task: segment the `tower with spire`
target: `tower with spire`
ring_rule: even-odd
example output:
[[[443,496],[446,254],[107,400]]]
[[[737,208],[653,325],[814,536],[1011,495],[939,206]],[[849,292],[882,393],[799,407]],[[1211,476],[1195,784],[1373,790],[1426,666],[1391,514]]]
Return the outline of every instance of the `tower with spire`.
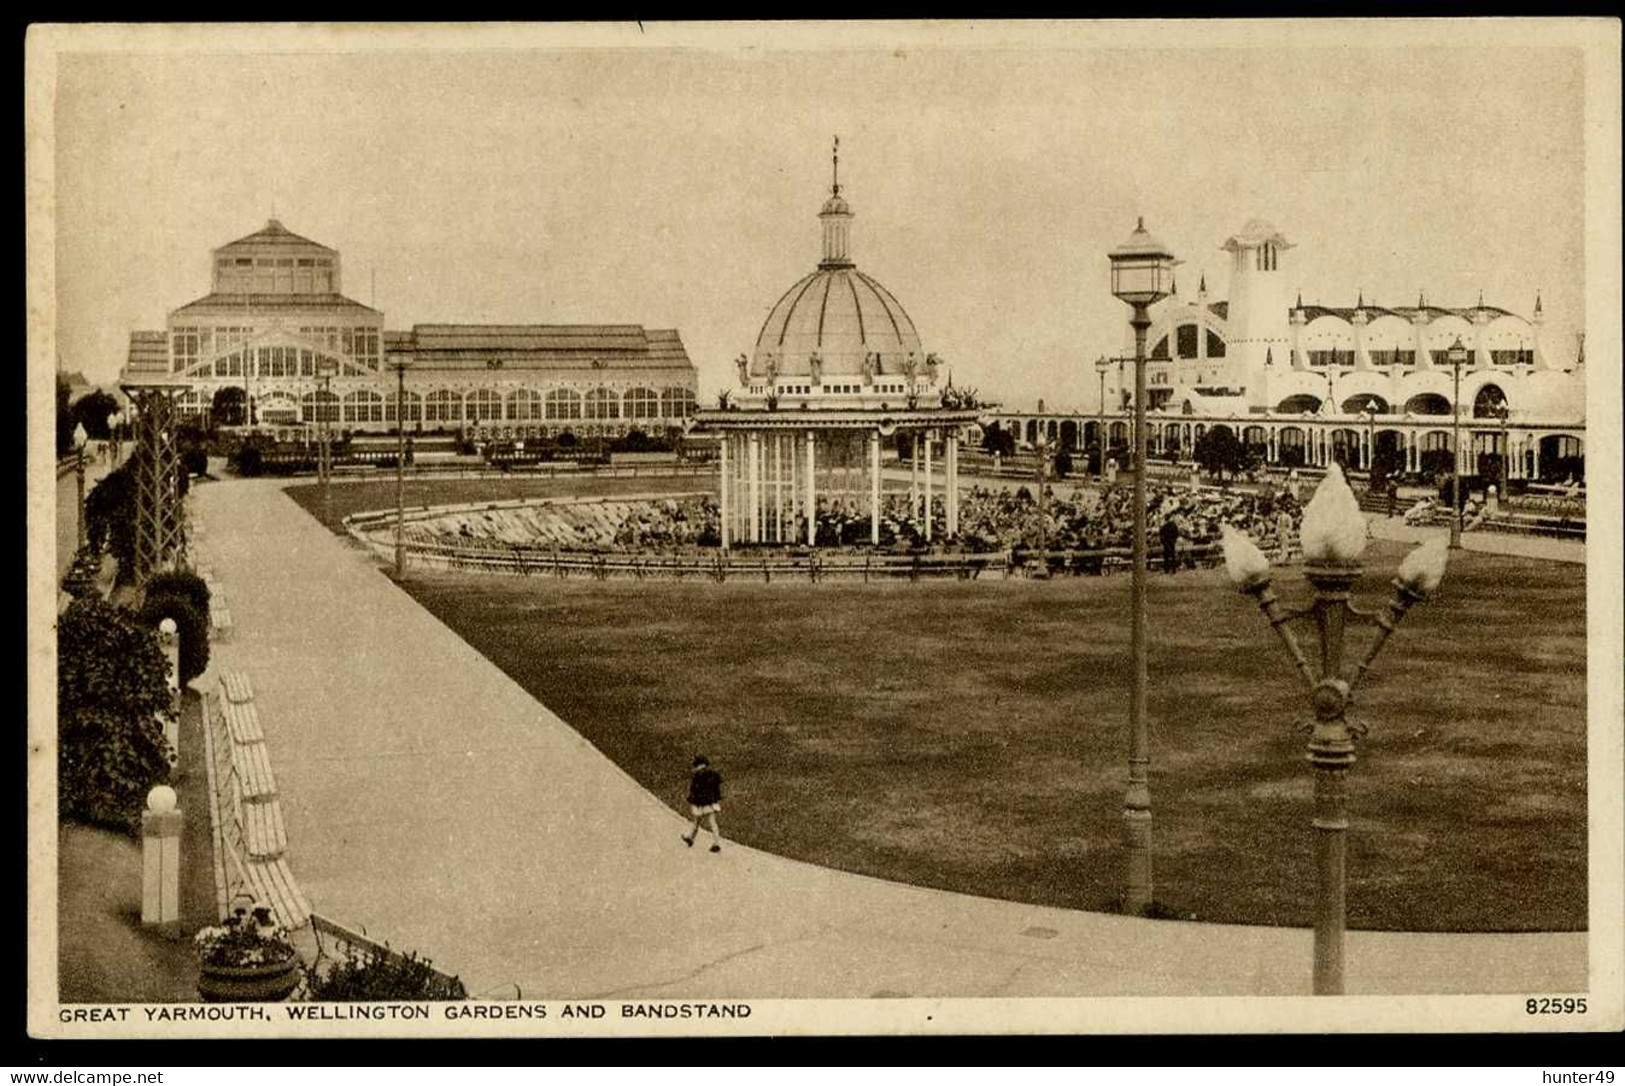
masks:
[[[822,225],[822,258],[819,266],[826,269],[850,267],[854,264],[849,255],[850,225],[854,216],[847,201],[841,196],[841,187],[839,181],[839,139],[837,134],[833,139],[832,156],[832,175],[831,194],[824,204],[819,215]]]

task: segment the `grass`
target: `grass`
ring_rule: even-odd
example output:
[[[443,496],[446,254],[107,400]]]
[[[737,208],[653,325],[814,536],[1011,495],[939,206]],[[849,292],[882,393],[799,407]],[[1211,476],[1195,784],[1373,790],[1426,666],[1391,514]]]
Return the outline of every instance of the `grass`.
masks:
[[[705,751],[727,778],[724,833],[756,847],[835,868],[987,896],[1092,910],[1117,907],[1129,672],[1126,577],[900,584],[608,582],[417,574],[408,586],[423,605],[678,811],[693,753]],[[1372,727],[1350,776],[1349,923],[1356,929],[1439,931],[1583,930],[1586,920],[1584,568],[1458,551],[1437,600],[1412,611],[1360,691],[1355,716]],[[1312,909],[1311,778],[1297,724],[1310,718],[1300,682],[1254,606],[1213,570],[1150,580],[1152,778],[1158,903],[1163,914],[1237,923],[1308,925]],[[1379,605],[1405,548],[1374,542],[1356,599]],[[1276,590],[1301,600],[1302,580],[1288,570]]]

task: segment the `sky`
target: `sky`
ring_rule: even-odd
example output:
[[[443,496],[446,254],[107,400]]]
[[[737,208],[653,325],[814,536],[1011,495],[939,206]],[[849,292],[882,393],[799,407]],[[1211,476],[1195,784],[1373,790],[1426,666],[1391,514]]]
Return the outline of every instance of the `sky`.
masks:
[[[1566,361],[1585,322],[1584,55],[1507,33],[1421,45],[1369,25],[1296,36],[1275,25],[1227,39],[1221,28],[1145,26],[939,35],[920,27],[825,28],[814,38],[737,27],[727,39],[660,29],[609,43],[544,33],[469,39],[320,35],[254,51],[232,36],[144,50],[67,52],[58,57],[54,117],[58,367],[111,383],[134,329],[162,329],[168,311],[209,292],[210,250],[278,219],[295,232],[340,250],[346,295],[382,308],[392,330],[418,323],[628,323],[679,330],[700,375],[702,403],[732,381],[730,359],[750,349],[772,303],[819,259],[818,210],[830,186],[830,137],[840,134],[842,187],[854,210],[852,256],[896,295],[956,380],[1008,405],[1094,410],[1093,359],[1124,347],[1128,309],[1110,296],[1106,255],[1140,217],[1179,256],[1182,293],[1205,274],[1212,299],[1226,297],[1228,257],[1218,247],[1255,214],[1271,220],[1294,244],[1281,267],[1306,302],[1401,304],[1469,305],[1478,299],[1527,315],[1542,292],[1548,351]]]

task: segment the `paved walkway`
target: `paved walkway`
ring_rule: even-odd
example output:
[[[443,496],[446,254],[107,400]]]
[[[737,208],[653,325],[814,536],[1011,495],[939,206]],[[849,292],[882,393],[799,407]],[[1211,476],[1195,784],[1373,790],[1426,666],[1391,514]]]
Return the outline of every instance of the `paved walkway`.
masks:
[[[815,867],[729,843],[720,856],[681,845],[685,822],[391,583],[362,549],[325,531],[267,480],[203,483],[193,493],[207,534],[202,546],[234,614],[235,640],[215,647],[217,665],[249,671],[281,790],[294,870],[318,911],[458,972],[474,994],[500,995],[517,984],[528,998],[932,997],[1303,993],[1308,991],[1311,938],[1309,931],[1161,922],[1022,905],[905,886]],[[1348,942],[1349,991],[1356,993],[1576,991],[1586,984],[1585,935],[1458,935],[1353,933]]]
[[[1475,530],[1463,533],[1462,548],[1471,551],[1581,564],[1585,564],[1585,545],[1583,541]],[[1368,513],[1367,518],[1372,533],[1376,538],[1406,542],[1420,542],[1435,538],[1449,538],[1449,526],[1409,526],[1399,517],[1390,518]]]

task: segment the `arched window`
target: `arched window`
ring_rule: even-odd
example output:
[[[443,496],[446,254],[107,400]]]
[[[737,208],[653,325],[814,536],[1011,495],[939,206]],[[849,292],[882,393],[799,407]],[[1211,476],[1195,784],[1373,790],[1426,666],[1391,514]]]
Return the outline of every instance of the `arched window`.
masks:
[[[508,421],[530,421],[542,419],[543,414],[542,394],[534,389],[518,389],[509,394],[506,401],[506,417]]]
[[[1321,398],[1308,394],[1298,394],[1285,398],[1276,405],[1276,412],[1283,414],[1293,414],[1312,413],[1319,409],[1321,402]]]
[[[1198,326],[1194,324],[1185,324],[1177,327],[1177,354],[1180,359],[1195,359],[1198,355]]]
[[[1506,397],[1504,392],[1499,386],[1492,384],[1486,384],[1480,388],[1474,399],[1473,412],[1473,417],[1499,417],[1501,409],[1506,403]]]
[[[1152,359],[1165,360],[1169,359],[1169,341],[1167,335],[1158,340],[1149,357]]]
[[[666,388],[661,394],[661,414],[667,418],[686,418],[693,414],[696,406],[696,397],[692,390],[685,388]]]
[[[461,422],[463,416],[461,396],[457,392],[448,390],[438,390],[428,394],[425,403],[425,420],[432,422]]]
[[[300,399],[300,421],[304,423],[338,422],[340,417],[338,395],[330,390],[324,391],[320,390],[306,393]]]
[[[567,388],[556,388],[547,392],[545,398],[545,417],[549,420],[573,420],[582,418],[582,397],[578,392]]]
[[[1206,330],[1207,354],[1208,358],[1222,358],[1226,356],[1226,346],[1224,340],[1212,330]]]
[[[622,402],[624,416],[633,419],[658,418],[659,414],[660,400],[658,394],[649,388],[632,388],[624,394]]]
[[[423,399],[421,395],[408,389],[405,394],[405,422],[418,422],[423,420]],[[396,390],[391,390],[386,398],[385,409],[385,421],[393,422],[397,420],[397,394]]]
[[[487,387],[473,390],[465,399],[467,421],[476,423],[501,421],[503,407],[501,394]]]
[[[359,389],[346,394],[342,402],[342,421],[350,423],[383,422],[383,398],[379,393],[364,389]]]
[[[1449,401],[1445,396],[1435,393],[1423,393],[1411,397],[1406,403],[1405,408],[1407,413],[1419,415],[1448,415],[1451,410]]]
[[[585,401],[585,418],[590,419],[614,419],[619,417],[619,398],[610,389],[599,387],[588,392]]]

